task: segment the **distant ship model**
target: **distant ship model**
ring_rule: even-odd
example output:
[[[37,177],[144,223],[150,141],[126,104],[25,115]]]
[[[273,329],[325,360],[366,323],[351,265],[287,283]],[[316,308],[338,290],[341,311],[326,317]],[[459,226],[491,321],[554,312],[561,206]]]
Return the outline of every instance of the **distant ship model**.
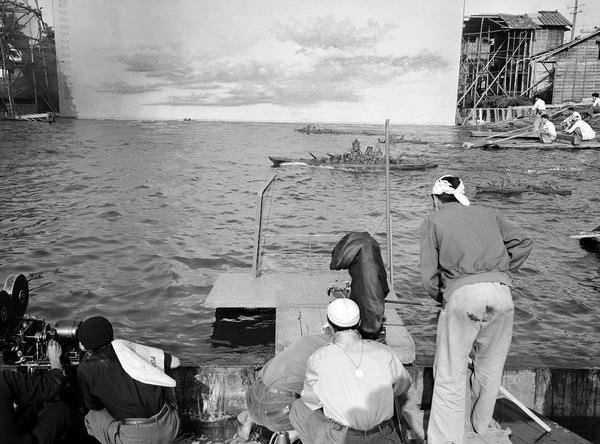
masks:
[[[550,194],[565,195],[570,195],[572,194],[571,190],[565,189],[560,189],[553,185],[548,183],[542,183],[541,185],[521,184],[515,184],[503,181],[499,184],[489,184],[485,186],[476,186],[476,190],[477,194],[491,194],[514,195],[519,195],[528,192],[533,192],[550,195]]]

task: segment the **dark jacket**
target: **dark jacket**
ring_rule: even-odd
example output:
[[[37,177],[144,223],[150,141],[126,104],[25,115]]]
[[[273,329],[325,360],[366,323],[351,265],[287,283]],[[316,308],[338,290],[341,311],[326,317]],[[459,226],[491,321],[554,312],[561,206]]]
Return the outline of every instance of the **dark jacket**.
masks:
[[[29,431],[21,430],[19,426],[19,419],[16,414],[13,404],[14,402],[21,407],[50,401],[58,397],[66,382],[61,370],[56,369],[45,372],[40,375],[26,374],[11,370],[0,370],[0,441],[13,444],[28,444],[33,442]]]
[[[532,238],[516,224],[490,209],[474,205],[464,206],[457,202],[442,203],[441,208],[427,217],[421,225],[420,232],[421,256],[420,265],[422,284],[429,295],[440,303],[443,298],[448,299],[454,290],[465,285],[483,282],[499,282],[510,285],[511,281],[509,272],[518,269],[529,255],[533,244]]]
[[[96,351],[87,351],[82,359],[78,369],[78,378],[85,407],[92,410],[100,410],[105,408],[111,416],[117,420],[129,418],[149,418],[160,411],[169,397],[168,388],[141,383],[130,377],[122,367],[110,343],[103,348]]]
[[[330,266],[332,270],[348,269],[352,280],[350,298],[356,302],[360,309],[361,322],[360,327],[363,336],[372,338],[378,335],[383,323],[384,305],[385,299],[389,291],[387,277],[378,242],[367,232],[351,232],[344,236],[335,247],[332,253],[332,258]]]

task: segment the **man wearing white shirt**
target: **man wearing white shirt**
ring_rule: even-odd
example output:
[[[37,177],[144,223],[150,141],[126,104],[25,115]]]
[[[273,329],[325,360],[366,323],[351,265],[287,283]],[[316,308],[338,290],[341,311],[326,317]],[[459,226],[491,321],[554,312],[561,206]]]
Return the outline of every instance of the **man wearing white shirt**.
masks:
[[[595,139],[596,135],[594,131],[588,123],[584,121],[579,117],[572,126],[565,131],[568,134],[573,134],[575,137],[575,144],[578,144],[578,140],[591,140]]]
[[[544,100],[537,94],[533,96],[535,101],[532,107],[532,112],[535,113],[535,118],[533,126],[536,130],[540,128],[541,122],[541,114],[545,113],[546,109],[546,105]]]
[[[289,418],[303,443],[325,444],[344,443],[348,444],[371,443],[402,443],[393,422],[395,396],[405,393],[411,385],[411,378],[391,348],[379,342],[362,339],[358,331],[360,316],[358,305],[349,298],[338,298],[329,304],[327,311],[328,321],[335,333],[331,343],[318,350],[310,356],[301,397],[293,403]]]
[[[541,125],[539,133],[540,140],[545,144],[553,143],[556,140],[557,134],[555,126],[548,118],[548,115],[544,113],[541,116]]]

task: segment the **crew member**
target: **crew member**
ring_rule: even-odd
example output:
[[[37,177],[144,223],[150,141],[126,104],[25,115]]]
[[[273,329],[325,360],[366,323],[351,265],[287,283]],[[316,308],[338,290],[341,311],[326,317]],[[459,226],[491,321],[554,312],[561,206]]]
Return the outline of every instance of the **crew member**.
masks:
[[[62,350],[60,345],[54,340],[49,340],[47,348],[47,354],[50,365],[50,370],[40,375],[27,374],[8,369],[0,371],[0,441],[12,444],[50,444],[60,442],[66,434],[70,422],[71,408],[65,403],[57,399],[65,385],[65,379],[60,360]]]
[[[575,121],[570,128],[566,129],[565,133],[569,134],[573,134],[575,136],[574,143],[576,145],[580,143],[580,141],[591,140],[595,139],[596,135],[594,131],[588,123],[581,119],[579,114],[575,119]]]
[[[590,116],[593,116],[593,114],[600,113],[600,98],[599,93],[595,92],[593,93],[592,94],[592,104],[589,109],[588,112]]]
[[[576,120],[581,119],[581,115],[577,112],[573,106],[569,106],[568,109],[569,113],[570,113],[568,117],[564,119],[561,123],[561,130],[564,131],[569,128],[574,124]]]
[[[339,297],[329,304],[327,310],[328,323],[335,332],[331,343],[313,353],[308,360],[306,376],[300,399],[294,401],[290,414],[290,421],[304,443],[401,443],[400,438],[393,422],[395,396],[405,393],[411,385],[411,378],[395,354],[388,346],[375,341],[362,339],[357,329],[360,321],[359,307],[353,300]]]
[[[541,124],[541,114],[546,113],[546,105],[544,100],[540,96],[536,94],[534,97],[534,103],[532,107],[532,111],[535,115],[535,118],[533,126],[535,130],[539,129]]]
[[[548,144],[553,142],[556,140],[557,136],[555,125],[548,119],[548,115],[545,113],[540,116],[542,120],[541,125],[539,132],[539,137],[543,144]]]
[[[292,402],[298,397],[302,389],[306,371],[307,360],[311,354],[321,347],[329,343],[332,336],[331,328],[326,328],[323,333],[316,335],[305,335],[298,338],[268,362],[259,372],[256,380],[247,391],[246,398],[248,411],[238,416],[242,421],[243,425],[238,434],[242,439],[249,439],[252,425],[256,423],[265,427],[274,432],[287,431],[291,442],[295,441],[298,437],[289,420],[289,413]]]
[[[509,286],[511,282],[509,272],[518,268],[528,256],[532,247],[532,240],[518,226],[491,210],[471,205],[464,193],[464,183],[457,177],[446,175],[436,181],[431,192],[435,212],[424,220],[420,228],[421,272],[422,283],[428,294],[443,305],[438,321],[434,375],[435,381],[427,437],[428,444],[451,443],[462,444],[464,436],[467,367],[470,353],[473,361],[473,374],[471,380],[472,411],[468,413],[474,432],[485,435],[491,420],[503,370],[504,362],[510,346],[513,324],[514,308]]]
[[[123,346],[123,341],[113,341],[113,329],[111,324],[105,317],[97,316],[85,320],[78,329],[77,334],[80,347],[85,353],[78,368],[78,377],[85,407],[89,409],[85,422],[88,433],[104,444],[127,444],[132,443],[165,444],[172,443],[178,433],[180,421],[177,411],[173,389],[165,386],[164,382],[151,383],[153,367],[143,370],[142,374],[135,374],[136,369],[144,368],[139,365],[130,366],[127,353],[128,348]],[[176,358],[164,353],[164,368],[172,368]],[[159,370],[154,370],[167,379],[171,379]]]

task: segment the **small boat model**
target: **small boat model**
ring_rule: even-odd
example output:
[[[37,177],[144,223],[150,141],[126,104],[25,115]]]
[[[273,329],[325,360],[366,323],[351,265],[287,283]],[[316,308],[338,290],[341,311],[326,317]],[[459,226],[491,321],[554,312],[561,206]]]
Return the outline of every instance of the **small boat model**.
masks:
[[[501,186],[497,185],[489,185],[485,186],[476,186],[476,194],[498,194],[510,196],[519,195],[528,192],[534,192],[548,195],[552,194],[563,195],[571,195],[573,191],[565,189],[559,189],[553,186],[546,185]]]
[[[310,159],[304,158],[295,158],[272,156],[268,156],[274,167],[278,167],[286,165],[319,166],[318,167],[345,169],[350,169],[363,171],[380,170],[385,170],[385,159],[367,159],[365,158],[351,159],[342,155],[329,155],[329,157],[323,157],[319,158],[311,154],[314,157]],[[437,168],[439,164],[431,162],[407,160],[402,158],[390,158],[389,170],[423,170]]]
[[[431,142],[421,139],[407,138],[406,139],[404,135],[400,136],[396,135],[392,135],[394,136],[391,136],[389,142],[392,144],[406,143],[411,144],[416,144],[427,145]],[[378,142],[382,144],[386,143],[385,142],[385,139],[378,138]]]

